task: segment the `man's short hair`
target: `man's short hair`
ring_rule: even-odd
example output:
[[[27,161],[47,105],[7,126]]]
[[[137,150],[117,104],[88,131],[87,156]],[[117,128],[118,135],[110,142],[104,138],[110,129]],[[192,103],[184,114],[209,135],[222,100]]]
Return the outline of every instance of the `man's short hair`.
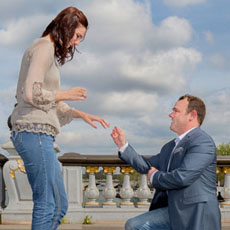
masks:
[[[188,101],[187,113],[189,113],[196,109],[197,112],[197,119],[200,125],[202,125],[204,119],[206,114],[206,107],[203,101],[198,97],[193,96],[188,94],[186,94],[182,96],[177,100],[179,101],[185,99],[189,100]]]

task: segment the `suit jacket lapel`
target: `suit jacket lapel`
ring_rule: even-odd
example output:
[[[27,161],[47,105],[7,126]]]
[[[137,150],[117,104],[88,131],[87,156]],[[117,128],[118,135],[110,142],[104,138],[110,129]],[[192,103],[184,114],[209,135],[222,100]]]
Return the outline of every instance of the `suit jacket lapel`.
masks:
[[[175,146],[175,139],[173,139],[170,143],[169,141],[169,146],[167,150],[166,162],[166,166],[165,164],[166,167],[165,170],[167,171],[168,168],[172,157],[172,152]]]
[[[168,165],[168,169],[170,172],[170,167],[173,160],[174,155],[175,151],[176,153],[178,149],[183,148],[184,144],[189,140],[191,136],[200,131],[200,127],[198,127],[194,129],[185,136],[178,144],[171,154],[171,160],[169,156],[169,160],[170,160],[168,164],[170,165]]]
[[[174,151],[178,148],[184,145],[184,143],[186,143],[193,134],[200,131],[200,127],[198,127],[194,129],[185,136],[178,144],[174,150]]]

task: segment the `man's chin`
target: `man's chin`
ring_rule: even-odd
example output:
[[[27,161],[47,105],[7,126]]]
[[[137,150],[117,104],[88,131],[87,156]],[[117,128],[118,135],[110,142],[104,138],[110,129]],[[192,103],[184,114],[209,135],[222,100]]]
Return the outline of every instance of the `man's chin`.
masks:
[[[175,132],[175,130],[171,124],[170,129],[171,131]]]

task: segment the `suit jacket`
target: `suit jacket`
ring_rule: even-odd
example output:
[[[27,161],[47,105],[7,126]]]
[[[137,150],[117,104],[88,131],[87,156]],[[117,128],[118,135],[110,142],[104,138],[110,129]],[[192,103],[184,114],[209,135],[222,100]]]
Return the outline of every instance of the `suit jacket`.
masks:
[[[219,206],[216,194],[216,148],[212,138],[198,127],[189,132],[178,144],[174,150],[174,139],[163,146],[159,154],[155,155],[150,158],[146,158],[137,154],[135,150],[129,145],[123,153],[118,155],[120,158],[129,164],[141,174],[147,174],[151,166],[152,166],[160,170],[155,173],[151,182],[156,191],[151,204],[150,209],[151,210],[162,207],[168,206],[170,223],[173,230],[221,230],[221,222]],[[169,167],[168,165],[171,154],[172,154]]]

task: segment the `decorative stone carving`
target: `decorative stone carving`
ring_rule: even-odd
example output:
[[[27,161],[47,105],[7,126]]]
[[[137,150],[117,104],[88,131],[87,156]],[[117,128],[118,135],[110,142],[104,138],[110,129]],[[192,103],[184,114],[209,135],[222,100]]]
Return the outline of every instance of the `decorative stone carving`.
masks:
[[[24,173],[26,174],[26,169],[25,171],[24,163],[22,159],[16,159],[17,165],[17,166],[12,164],[11,166],[10,175],[12,178],[13,179],[15,179],[16,175],[15,177],[15,173],[18,169],[19,170]],[[17,167],[14,167],[15,166]]]

